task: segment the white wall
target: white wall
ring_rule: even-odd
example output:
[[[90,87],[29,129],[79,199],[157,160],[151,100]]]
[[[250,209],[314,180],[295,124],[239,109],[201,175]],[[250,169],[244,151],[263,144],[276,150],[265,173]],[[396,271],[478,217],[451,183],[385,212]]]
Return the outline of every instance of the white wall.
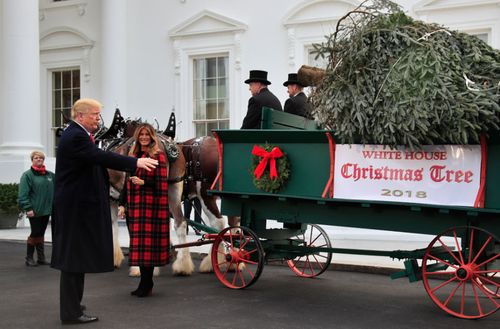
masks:
[[[192,103],[189,92],[190,85],[188,63],[181,63],[181,72],[176,72],[175,64],[176,51],[174,44],[175,39],[191,50],[184,55],[189,58],[194,46],[189,44],[189,37],[173,38],[169,35],[171,30],[204,10],[208,10],[225,18],[232,19],[247,26],[246,30],[241,32],[235,49],[238,53],[238,63],[230,63],[232,69],[231,94],[231,127],[238,129],[245,114],[249,94],[247,86],[243,82],[248,76],[248,70],[261,69],[269,71],[270,89],[283,103],[287,97],[286,89],[282,85],[288,73],[298,69],[305,61],[304,43],[323,41],[323,35],[331,33],[335,24],[334,17],[339,17],[360,1],[354,0],[329,1],[325,0],[286,0],[260,1],[232,0],[229,7],[227,0],[129,0],[123,2],[127,13],[127,69],[126,76],[127,104],[117,104],[126,109],[125,116],[138,117],[151,121],[156,118],[164,127],[173,106],[181,124],[178,132],[180,140],[192,137],[194,133],[191,123]],[[101,22],[107,18],[101,16],[103,0],[74,0],[53,4],[48,0],[40,0],[40,7],[44,17],[40,22],[40,34],[58,28],[70,28],[80,32],[95,43],[90,52],[90,76],[88,81],[82,81],[82,96],[99,98],[106,98],[102,93],[101,77],[102,47]],[[499,25],[500,7],[487,0],[466,1],[465,3],[485,3],[474,7],[453,6],[454,1],[426,1],[404,0],[398,2],[413,16],[421,15],[423,19],[447,24],[457,29],[491,29],[492,45],[500,44]],[[42,73],[42,90],[43,110],[50,114],[48,93],[47,76]],[[227,35],[219,33],[201,35],[202,40],[226,43]],[[115,104],[105,104],[104,119],[109,125]],[[57,59],[58,54],[50,53],[48,61],[57,65],[66,65]],[[314,17],[332,17],[332,21],[314,22]],[[448,5],[452,9],[435,9],[436,3]],[[44,141],[51,143],[51,139],[47,137]]]
[[[306,60],[304,45],[314,42],[321,42],[324,35],[331,33],[337,19],[360,0],[257,0],[250,2],[243,0],[231,0],[231,5],[225,0],[127,0],[119,3],[126,7],[127,16],[126,85],[127,104],[118,104],[124,111],[125,116],[143,118],[151,122],[156,117],[163,128],[166,124],[170,111],[174,106],[179,122],[178,139],[186,139],[193,136],[192,117],[191,83],[189,60],[191,55],[224,48],[230,55],[230,85],[231,107],[230,112],[231,128],[239,128],[244,117],[249,96],[248,86],[243,83],[251,69],[263,69],[269,71],[270,88],[283,103],[287,97],[286,89],[281,85],[289,72],[297,70]],[[82,97],[92,97],[102,100],[107,98],[103,94],[102,75],[103,49],[107,46],[102,40],[103,23],[108,21],[102,14],[103,5],[107,0],[71,0],[54,3],[50,0],[39,0],[40,12],[41,62],[40,70],[41,88],[41,111],[42,143],[50,155],[53,143],[53,132],[49,130],[51,119],[51,70],[66,67],[79,67],[82,71],[81,91]],[[487,31],[490,35],[490,44],[500,48],[500,0],[444,0],[434,1],[401,0],[397,2],[412,16],[431,22],[446,24],[453,28],[470,31]],[[208,11],[222,17],[221,27],[225,23],[236,25],[235,31],[205,33],[194,37],[190,35],[172,36],[172,30],[204,11]],[[115,104],[105,104],[104,117],[106,124],[110,123]],[[199,22],[196,28],[210,29],[210,23]]]

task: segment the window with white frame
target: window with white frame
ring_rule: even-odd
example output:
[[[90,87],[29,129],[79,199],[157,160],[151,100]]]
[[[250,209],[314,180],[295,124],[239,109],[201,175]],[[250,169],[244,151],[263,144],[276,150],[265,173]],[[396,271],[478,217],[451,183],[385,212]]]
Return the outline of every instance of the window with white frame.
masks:
[[[69,121],[71,117],[71,108],[73,103],[80,98],[80,69],[64,69],[66,70],[54,71],[52,73],[52,125],[54,132],[56,128],[61,127]],[[56,135],[55,146],[56,151],[59,140]]]
[[[468,30],[466,29],[461,31],[471,35],[475,36],[478,38],[488,44],[491,45],[490,39],[491,29],[487,28],[483,28],[485,29],[478,29]]]
[[[474,34],[476,33],[470,33],[486,43],[489,43],[488,33],[480,33]]]
[[[319,56],[318,55],[318,54],[314,52],[314,46],[310,45],[306,47],[307,58],[307,62],[309,66],[311,66],[326,69],[328,62],[328,58]],[[316,58],[317,55],[318,57]]]
[[[210,135],[212,129],[229,129],[229,106],[228,55],[217,55],[208,57],[198,57],[193,59],[193,121],[196,137]]]

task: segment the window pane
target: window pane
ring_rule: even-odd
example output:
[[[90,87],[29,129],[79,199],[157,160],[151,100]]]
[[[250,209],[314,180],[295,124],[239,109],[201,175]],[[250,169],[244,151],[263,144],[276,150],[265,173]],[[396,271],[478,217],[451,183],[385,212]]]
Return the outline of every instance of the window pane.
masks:
[[[61,115],[61,111],[60,110],[56,110],[51,113],[53,113],[52,120],[54,127],[61,126],[61,118],[60,120]]]
[[[53,88],[54,90],[59,89],[61,89],[61,72],[53,72]]]
[[[206,77],[209,78],[215,78],[217,73],[217,58],[208,58],[206,59],[207,67],[207,72]]]
[[[62,106],[61,103],[61,91],[57,90],[55,91],[54,92],[53,102],[54,104],[54,108],[60,108]]]
[[[194,120],[201,120],[206,119],[206,101],[201,100],[196,102],[194,117]]]
[[[205,70],[206,64],[205,59],[195,59],[194,62],[194,71],[195,79],[200,79],[205,77]]]
[[[218,60],[218,76],[221,77],[226,77],[226,70],[228,67],[228,57],[219,57]]]
[[[63,107],[71,107],[72,105],[72,96],[71,89],[66,89],[68,90],[63,90]]]
[[[227,94],[227,89],[226,78],[219,78],[218,81],[218,98],[225,98]]]
[[[219,121],[219,129],[229,129],[229,120],[225,121]]]
[[[205,97],[206,92],[204,87],[205,87],[202,81],[203,80],[195,80],[194,83],[194,99],[197,100],[205,99],[206,95]]]
[[[62,111],[63,115],[62,116],[62,120],[64,124],[68,122],[71,118],[71,108],[64,108]]]
[[[195,129],[196,137],[204,136],[208,135],[207,134],[205,123],[200,123],[202,124],[195,124]]]
[[[212,135],[212,130],[218,129],[218,122],[216,121],[214,122],[208,122],[207,125],[207,133],[210,135]]]
[[[218,107],[218,119],[228,119],[229,117],[229,105],[227,100],[219,100]]]
[[[80,72],[79,70],[75,70],[73,71],[72,72],[72,88],[79,88],[80,86]]]
[[[62,73],[62,88],[71,88],[71,71],[65,71],[63,72]]]
[[[210,100],[206,102],[206,118],[209,119],[218,119],[217,114],[217,102],[213,100]]]
[[[206,80],[207,89],[207,93],[206,98],[209,99],[216,99],[217,97],[217,84],[216,86],[217,80],[215,79],[210,79]]]
[[[80,99],[80,91],[79,89],[75,89],[73,93],[73,102],[71,103],[75,103],[78,100]]]

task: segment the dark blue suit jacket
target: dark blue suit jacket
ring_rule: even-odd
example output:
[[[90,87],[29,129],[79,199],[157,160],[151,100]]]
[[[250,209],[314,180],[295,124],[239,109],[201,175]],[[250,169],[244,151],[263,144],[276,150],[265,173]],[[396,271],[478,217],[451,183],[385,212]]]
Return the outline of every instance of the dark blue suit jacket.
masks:
[[[107,272],[114,269],[111,219],[109,203],[109,178],[106,168],[134,172],[136,168],[137,159],[101,150],[91,141],[87,132],[75,122],[71,122],[67,129],[62,134],[57,151],[56,162],[54,203],[52,216],[53,240],[53,246],[51,262],[52,267],[68,272],[85,273]]]
[[[282,107],[280,102],[278,98],[266,88],[263,88],[257,95],[252,97],[249,99],[248,108],[246,116],[243,121],[241,129],[260,129],[261,121],[261,117],[262,107],[268,107],[273,109],[282,111]]]
[[[312,113],[312,108],[311,104],[307,102],[307,97],[302,91],[296,95],[286,100],[284,107],[284,112],[285,112],[301,116],[310,119],[312,118],[311,111]]]

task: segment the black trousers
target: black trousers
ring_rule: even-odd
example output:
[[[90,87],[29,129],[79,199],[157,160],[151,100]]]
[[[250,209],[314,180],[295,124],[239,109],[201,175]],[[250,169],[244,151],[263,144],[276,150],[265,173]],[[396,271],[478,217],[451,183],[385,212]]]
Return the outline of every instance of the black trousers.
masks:
[[[83,314],[81,308],[81,302],[83,295],[84,287],[84,283],[85,273],[73,273],[69,272],[61,271],[60,282],[60,319],[63,321],[73,320],[79,317]]]
[[[50,215],[46,215],[46,216],[35,217],[29,218],[31,231],[30,237],[34,238],[39,237],[44,237]]]

